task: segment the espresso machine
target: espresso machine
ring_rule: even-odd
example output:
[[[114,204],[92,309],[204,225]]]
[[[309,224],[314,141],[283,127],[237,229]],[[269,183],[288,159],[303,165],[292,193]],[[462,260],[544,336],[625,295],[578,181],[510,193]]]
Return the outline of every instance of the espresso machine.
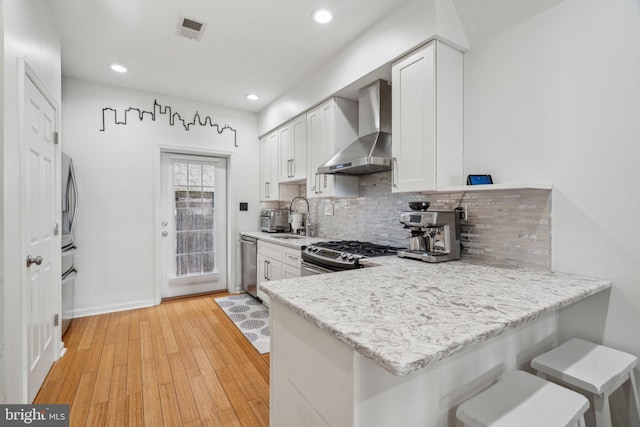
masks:
[[[398,257],[410,258],[433,263],[460,259],[461,244],[460,239],[459,218],[456,211],[411,211],[401,213],[400,220],[404,227],[410,230],[410,241],[408,250],[397,250]]]

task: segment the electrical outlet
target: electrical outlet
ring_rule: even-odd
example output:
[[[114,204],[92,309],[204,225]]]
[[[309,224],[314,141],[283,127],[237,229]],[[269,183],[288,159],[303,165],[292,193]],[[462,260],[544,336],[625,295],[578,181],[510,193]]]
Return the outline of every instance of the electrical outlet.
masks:
[[[326,204],[324,210],[324,215],[327,216],[333,216],[334,214],[334,209],[333,204]]]
[[[469,204],[465,203],[460,206],[454,209],[457,213],[460,220],[468,220],[468,205]]]

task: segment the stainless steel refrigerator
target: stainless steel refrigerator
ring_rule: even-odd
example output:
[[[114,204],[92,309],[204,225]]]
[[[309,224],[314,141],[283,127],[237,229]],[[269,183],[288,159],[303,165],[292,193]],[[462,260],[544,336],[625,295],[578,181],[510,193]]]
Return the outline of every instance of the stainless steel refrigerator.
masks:
[[[72,159],[62,152],[62,164],[61,168],[62,184],[62,334],[64,335],[71,323],[73,316],[73,305],[74,281],[77,274],[77,270],[74,263],[74,256],[77,250],[74,240],[74,232],[77,221],[78,207],[78,190]]]

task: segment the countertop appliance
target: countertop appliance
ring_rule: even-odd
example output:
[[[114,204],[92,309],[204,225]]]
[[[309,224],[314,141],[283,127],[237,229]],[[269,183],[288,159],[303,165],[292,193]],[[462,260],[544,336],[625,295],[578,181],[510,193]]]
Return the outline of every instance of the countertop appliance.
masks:
[[[433,263],[460,259],[461,249],[459,219],[457,212],[451,211],[412,211],[400,213],[400,221],[410,231],[410,248],[406,250],[399,250],[397,254],[400,257],[415,259]]]
[[[273,233],[278,232],[289,232],[289,209],[265,209],[261,211],[260,222],[261,231]]]
[[[399,248],[391,246],[380,245],[368,242],[352,241],[328,241],[326,242],[320,242],[307,246],[302,253],[302,257],[301,272],[302,276],[347,270],[361,268],[360,259],[370,257],[396,255]]]
[[[358,119],[358,139],[352,142],[340,151],[332,158],[318,168],[318,174],[334,174],[357,175],[368,174],[391,170],[391,123],[392,111],[391,88],[389,81],[378,80],[359,90]]]
[[[71,323],[73,316],[73,306],[74,284],[75,277],[77,273],[74,262],[74,257],[77,250],[74,240],[74,232],[77,221],[78,207],[78,190],[76,178],[72,160],[68,155],[62,153],[61,162],[62,192],[62,281],[61,285],[62,289],[62,336],[66,332]]]
[[[243,235],[240,240],[241,248],[241,288],[251,295],[257,298],[257,239]]]

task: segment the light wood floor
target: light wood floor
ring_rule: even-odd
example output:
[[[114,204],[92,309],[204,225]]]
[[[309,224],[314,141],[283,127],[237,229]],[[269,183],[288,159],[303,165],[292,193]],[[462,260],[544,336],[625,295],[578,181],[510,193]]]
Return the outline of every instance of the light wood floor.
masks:
[[[212,298],[229,294],[217,294],[165,302],[155,307],[74,319],[64,338],[67,354],[54,364],[34,402],[38,404],[70,404],[70,426],[220,426],[268,426],[269,390],[269,355],[260,355],[235,327]]]

